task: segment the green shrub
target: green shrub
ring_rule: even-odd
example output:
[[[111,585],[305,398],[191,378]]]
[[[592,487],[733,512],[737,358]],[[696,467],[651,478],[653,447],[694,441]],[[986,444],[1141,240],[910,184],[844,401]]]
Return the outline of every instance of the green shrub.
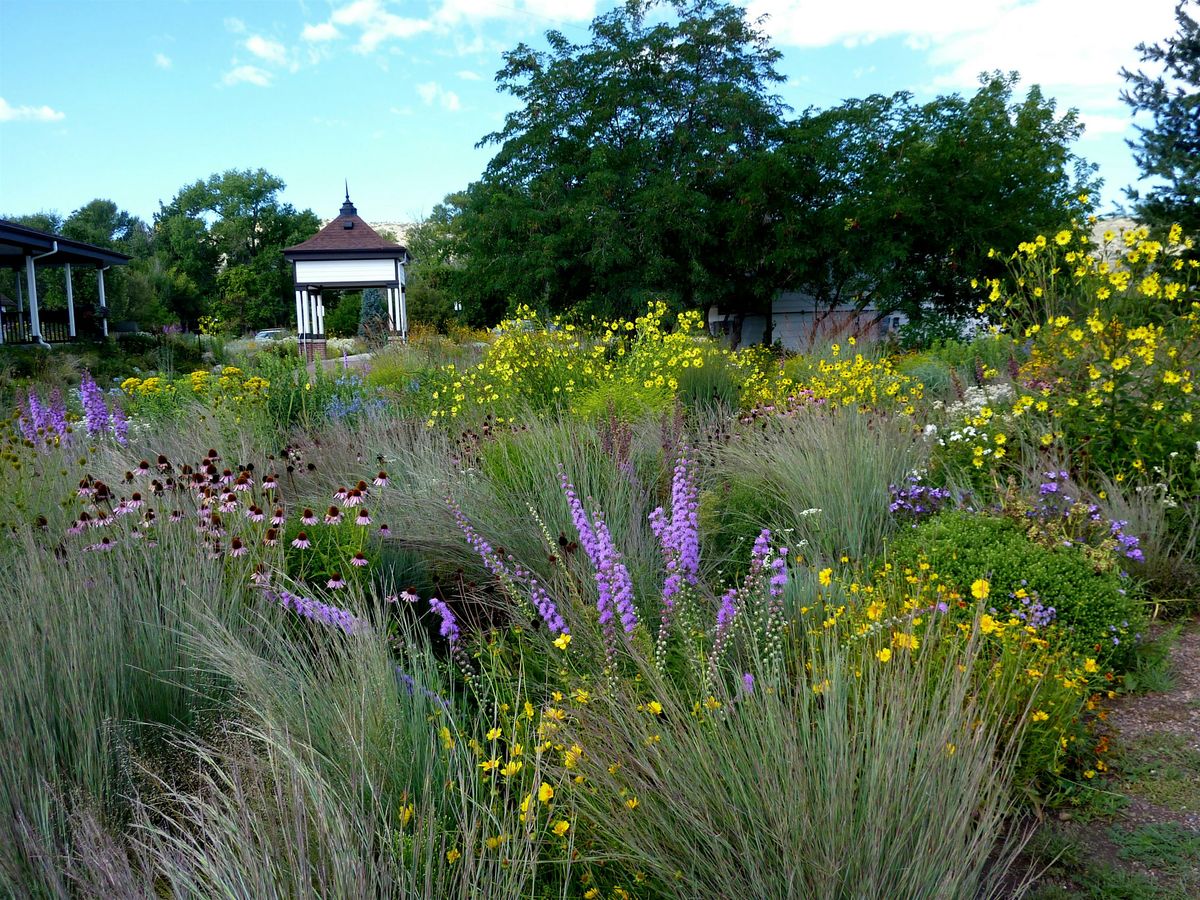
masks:
[[[1077,653],[1100,660],[1119,670],[1127,668],[1133,658],[1134,634],[1140,627],[1143,617],[1131,583],[1115,572],[1099,572],[1079,549],[1064,547],[1049,548],[1030,540],[1016,523],[992,516],[956,511],[944,513],[912,529],[891,543],[888,560],[898,567],[916,566],[920,560],[928,561],[932,569],[967,596],[974,581],[984,577],[990,584],[989,601],[1001,615],[1021,605],[1012,595],[1023,589],[1056,611],[1054,628]]]
[[[735,375],[726,358],[715,353],[706,354],[703,366],[684,369],[678,377],[678,397],[686,409],[693,412],[709,408],[736,410],[738,406],[739,388]]]
[[[576,397],[571,404],[571,412],[587,421],[600,421],[612,416],[623,422],[633,422],[644,418],[650,414],[661,412],[671,405],[671,396],[668,390],[655,387],[647,388],[615,381],[604,381]]]

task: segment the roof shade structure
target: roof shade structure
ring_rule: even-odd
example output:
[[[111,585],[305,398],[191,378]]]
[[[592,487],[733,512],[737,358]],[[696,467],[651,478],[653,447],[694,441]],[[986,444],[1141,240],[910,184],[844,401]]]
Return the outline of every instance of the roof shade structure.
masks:
[[[346,190],[346,196],[338,216],[311,238],[299,244],[283,249],[284,256],[292,264],[297,316],[297,330],[301,353],[309,359],[324,355],[325,345],[323,291],[380,287],[386,294],[388,336],[403,340],[408,335],[405,290],[405,267],[410,259],[405,247],[380,235],[359,216]]]
[[[17,294],[15,308],[6,304],[0,305],[0,343],[25,343],[46,346],[50,343],[73,340],[77,338],[72,276],[72,266],[93,267],[97,272],[99,304],[97,314],[102,334],[108,335],[107,307],[104,283],[104,270],[114,265],[126,265],[132,258],[118,252],[0,219],[0,268],[15,270]],[[38,304],[37,270],[49,266],[64,266],[67,307],[65,316],[44,315]]]

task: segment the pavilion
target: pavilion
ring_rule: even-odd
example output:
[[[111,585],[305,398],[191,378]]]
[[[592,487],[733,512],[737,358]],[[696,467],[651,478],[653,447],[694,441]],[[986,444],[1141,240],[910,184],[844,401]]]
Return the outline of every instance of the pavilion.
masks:
[[[283,249],[284,256],[292,265],[296,303],[297,331],[301,354],[310,360],[325,356],[324,306],[323,291],[374,287],[385,290],[389,337],[406,339],[408,329],[405,292],[405,267],[410,259],[405,247],[381,236],[363,220],[350,200],[348,190],[338,216],[306,242]]]
[[[0,266],[16,272],[16,297],[14,303],[0,302],[0,344],[32,344],[42,346],[74,340],[77,334],[72,275],[72,266],[94,268],[97,276],[99,307],[96,313],[104,336],[108,335],[108,311],[105,291],[104,272],[113,265],[126,265],[132,258],[124,254],[0,219]],[[48,266],[63,266],[65,271],[66,310],[64,316],[39,308],[37,271]]]

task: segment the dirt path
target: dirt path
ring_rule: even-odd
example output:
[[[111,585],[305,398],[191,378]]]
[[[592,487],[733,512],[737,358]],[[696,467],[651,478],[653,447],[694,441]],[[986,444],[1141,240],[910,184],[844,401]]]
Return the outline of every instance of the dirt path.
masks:
[[[1164,665],[1149,667],[1138,673],[1147,692],[1124,695],[1115,700],[1105,722],[1114,753],[1112,776],[1094,783],[1074,809],[1065,810],[1036,834],[1032,849],[1047,863],[1056,859],[1032,893],[1039,900],[1086,897],[1102,900],[1200,897],[1200,620],[1182,624]]]

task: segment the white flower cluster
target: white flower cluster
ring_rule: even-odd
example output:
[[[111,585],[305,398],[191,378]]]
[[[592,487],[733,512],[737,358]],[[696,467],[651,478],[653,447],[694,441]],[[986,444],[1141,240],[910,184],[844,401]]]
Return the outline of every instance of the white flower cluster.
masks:
[[[984,407],[993,407],[1005,405],[1012,402],[1015,398],[1015,392],[1012,385],[1005,381],[982,386],[972,386],[966,389],[962,400],[951,405],[947,409],[948,416],[952,418],[965,418],[977,416]]]

